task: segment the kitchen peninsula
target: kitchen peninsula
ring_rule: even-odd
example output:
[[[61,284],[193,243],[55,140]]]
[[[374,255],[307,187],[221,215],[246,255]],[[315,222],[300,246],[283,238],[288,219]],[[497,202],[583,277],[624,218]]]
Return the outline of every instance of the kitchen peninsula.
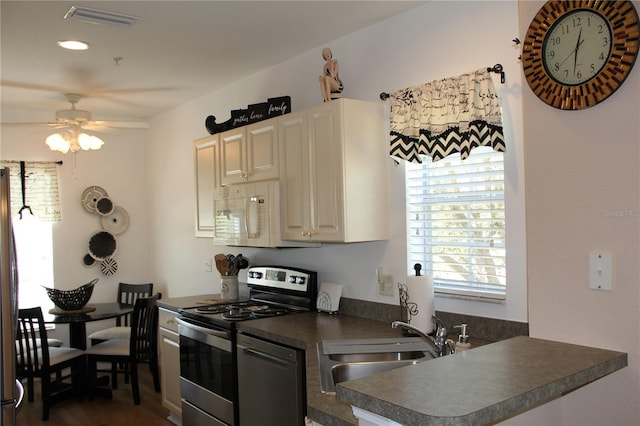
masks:
[[[484,424],[497,422],[558,397],[626,366],[627,354],[618,352],[543,340],[520,336],[460,353],[338,385],[336,395],[321,393],[316,344],[320,340],[400,336],[400,332],[392,329],[389,323],[341,315],[333,316],[313,312],[295,315],[295,322],[286,317],[271,318],[239,324],[238,331],[306,350],[306,380],[308,417],[323,425],[357,425],[349,403],[406,425],[445,424]]]
[[[305,351],[305,364],[307,417],[322,425],[358,425],[358,419],[354,416],[351,405],[406,425],[447,424],[485,424],[498,422],[556,398],[627,366],[627,354],[619,352],[519,336],[489,344],[449,356],[339,384],[335,395],[321,392],[321,388],[316,343],[323,340],[341,339],[401,337],[403,332],[391,328],[390,322],[373,320],[349,315],[309,312],[237,323],[238,333],[250,335]],[[217,295],[206,295],[161,300],[159,304],[163,309],[176,312],[181,308],[192,306]]]

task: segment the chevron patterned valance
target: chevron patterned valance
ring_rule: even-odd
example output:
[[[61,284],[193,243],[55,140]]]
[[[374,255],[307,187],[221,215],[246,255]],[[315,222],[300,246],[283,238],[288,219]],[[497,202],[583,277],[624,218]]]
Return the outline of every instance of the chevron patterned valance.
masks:
[[[462,159],[466,159],[472,149],[478,146],[490,146],[496,151],[504,152],[505,148],[500,103],[489,72],[486,67],[460,76],[439,80],[397,91],[391,94],[390,133],[391,137],[390,156],[416,163],[422,163],[422,156],[430,156],[434,162],[454,153],[459,152]]]

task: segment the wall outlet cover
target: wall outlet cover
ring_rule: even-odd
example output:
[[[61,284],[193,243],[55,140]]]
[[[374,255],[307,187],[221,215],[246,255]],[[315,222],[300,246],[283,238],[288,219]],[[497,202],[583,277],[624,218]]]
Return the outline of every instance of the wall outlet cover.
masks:
[[[600,252],[595,252],[590,254],[589,273],[589,287],[595,290],[612,290],[612,258],[611,254]]]

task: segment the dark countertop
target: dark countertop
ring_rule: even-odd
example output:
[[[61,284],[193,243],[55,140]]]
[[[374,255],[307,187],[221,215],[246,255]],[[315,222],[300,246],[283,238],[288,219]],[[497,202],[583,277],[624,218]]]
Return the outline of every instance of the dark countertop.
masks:
[[[337,397],[363,409],[383,416],[405,425],[476,425],[492,423],[514,415],[558,397],[626,366],[627,354],[618,352],[520,336],[460,353],[338,385]]]
[[[306,368],[308,417],[325,426],[358,424],[350,406],[352,404],[405,425],[452,424],[487,424],[506,418],[558,397],[626,366],[627,354],[618,352],[521,336],[477,347],[470,350],[338,385],[336,395],[321,393],[316,343],[326,339],[369,338],[401,336],[401,331],[392,329],[388,323],[347,316],[312,312],[238,323],[238,331],[306,350]]]
[[[307,414],[309,418],[325,426],[357,425],[358,421],[352,413],[351,404],[406,425],[447,424],[486,424],[511,416],[550,400],[622,368],[627,365],[627,354],[623,353],[520,336],[489,344],[449,356],[386,372],[337,385],[337,395],[321,393],[316,343],[326,339],[339,339],[401,337],[403,331],[391,328],[390,323],[343,315],[310,312],[236,323],[239,332],[249,334],[306,351]],[[220,295],[202,295],[158,300],[159,306],[173,311],[197,305],[204,300],[214,303]]]

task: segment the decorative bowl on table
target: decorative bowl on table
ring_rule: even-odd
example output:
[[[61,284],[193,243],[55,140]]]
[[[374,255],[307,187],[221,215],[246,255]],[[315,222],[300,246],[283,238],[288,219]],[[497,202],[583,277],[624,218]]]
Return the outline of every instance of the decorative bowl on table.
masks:
[[[97,282],[98,278],[95,279],[73,290],[62,290],[44,287],[51,301],[59,308],[64,311],[72,311],[81,309],[87,304],[92,294],[94,286]]]

